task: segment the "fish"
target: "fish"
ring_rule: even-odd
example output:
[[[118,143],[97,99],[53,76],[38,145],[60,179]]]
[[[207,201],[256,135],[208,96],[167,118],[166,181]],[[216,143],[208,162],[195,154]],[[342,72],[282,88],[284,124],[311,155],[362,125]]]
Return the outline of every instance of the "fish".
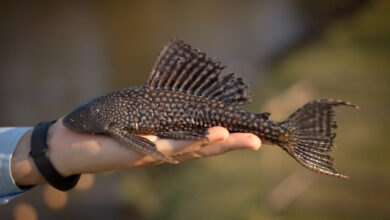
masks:
[[[248,85],[235,73],[221,75],[224,66],[210,58],[206,54],[177,38],[174,38],[166,44],[155,62],[145,85],[116,90],[89,100],[76,108],[63,118],[63,125],[69,129],[78,132],[107,135],[138,152],[155,158],[165,162],[176,164],[178,161],[159,152],[154,143],[140,135],[155,135],[161,138],[188,140],[208,140],[208,128],[216,126],[226,127],[229,132],[246,132],[255,134],[264,142],[270,143],[280,147],[304,167],[316,172],[345,179],[350,178],[338,172],[334,166],[334,159],[329,153],[333,150],[336,134],[337,123],[335,119],[334,106],[349,106],[359,110],[358,106],[346,101],[335,99],[321,99],[310,102],[298,109],[284,121],[280,122],[270,120],[270,112],[252,113],[238,106],[250,103],[253,94]]]

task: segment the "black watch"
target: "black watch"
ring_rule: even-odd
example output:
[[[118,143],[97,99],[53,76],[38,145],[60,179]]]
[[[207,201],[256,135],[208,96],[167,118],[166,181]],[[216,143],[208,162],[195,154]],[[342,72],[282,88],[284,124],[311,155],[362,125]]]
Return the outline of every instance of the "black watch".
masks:
[[[63,191],[67,191],[75,187],[79,180],[80,174],[73,175],[68,177],[64,177],[59,174],[50,161],[46,154],[48,147],[46,143],[46,136],[49,126],[56,122],[56,119],[51,121],[44,121],[35,126],[31,138],[31,150],[29,154],[33,159],[35,164],[40,172],[44,178],[50,185],[59,190]]]

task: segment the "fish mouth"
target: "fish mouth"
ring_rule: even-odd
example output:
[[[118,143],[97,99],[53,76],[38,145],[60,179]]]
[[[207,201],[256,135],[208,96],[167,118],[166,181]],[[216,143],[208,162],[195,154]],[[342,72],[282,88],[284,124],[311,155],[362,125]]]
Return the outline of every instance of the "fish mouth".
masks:
[[[62,122],[62,123],[65,127],[69,129],[74,130],[74,128],[69,122],[70,120],[66,118],[64,118]]]
[[[62,120],[62,124],[67,128],[73,131],[82,132],[86,133],[87,132],[86,130],[87,126],[83,124],[81,124],[77,126],[74,125],[76,125],[75,120],[67,117],[66,117]]]

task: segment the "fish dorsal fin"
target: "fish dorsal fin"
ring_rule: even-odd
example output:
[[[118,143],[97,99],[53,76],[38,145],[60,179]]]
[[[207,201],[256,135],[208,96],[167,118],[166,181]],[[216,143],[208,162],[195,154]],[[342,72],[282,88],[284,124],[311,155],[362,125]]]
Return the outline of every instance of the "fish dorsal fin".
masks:
[[[181,40],[175,38],[168,43],[160,53],[154,65],[147,81],[146,85],[152,88],[156,88],[167,89],[175,91],[180,91],[199,96],[212,99],[231,104],[243,104],[251,102],[252,93],[247,85],[234,73],[226,75],[221,77],[220,74],[223,69],[219,62],[215,62],[205,54],[185,43]]]

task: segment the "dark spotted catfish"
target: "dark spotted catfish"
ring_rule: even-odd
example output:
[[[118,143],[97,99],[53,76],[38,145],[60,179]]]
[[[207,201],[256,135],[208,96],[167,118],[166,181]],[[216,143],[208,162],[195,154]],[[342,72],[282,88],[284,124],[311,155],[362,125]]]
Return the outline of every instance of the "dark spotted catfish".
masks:
[[[342,178],[349,178],[339,173],[334,167],[334,159],[328,154],[334,145],[335,134],[332,130],[336,128],[335,113],[333,107],[342,105],[360,108],[348,102],[332,99],[326,99],[313,101],[300,108],[286,120],[282,122],[276,122],[269,119],[270,113],[254,114],[236,106],[251,102],[252,94],[248,86],[234,73],[223,76],[220,75],[222,68],[219,62],[215,62],[203,53],[180,40],[174,39],[167,44],[156,60],[146,84],[142,86],[122,89],[95,98],[78,107],[63,119],[63,124],[68,128],[75,131],[109,135],[120,142],[141,153],[172,163],[178,163],[174,159],[166,156],[159,152],[154,143],[138,135],[155,135],[162,138],[197,140],[207,140],[207,129],[214,126],[221,126],[226,128],[231,132],[247,132],[255,134],[262,140],[279,146],[306,168],[321,173]]]

